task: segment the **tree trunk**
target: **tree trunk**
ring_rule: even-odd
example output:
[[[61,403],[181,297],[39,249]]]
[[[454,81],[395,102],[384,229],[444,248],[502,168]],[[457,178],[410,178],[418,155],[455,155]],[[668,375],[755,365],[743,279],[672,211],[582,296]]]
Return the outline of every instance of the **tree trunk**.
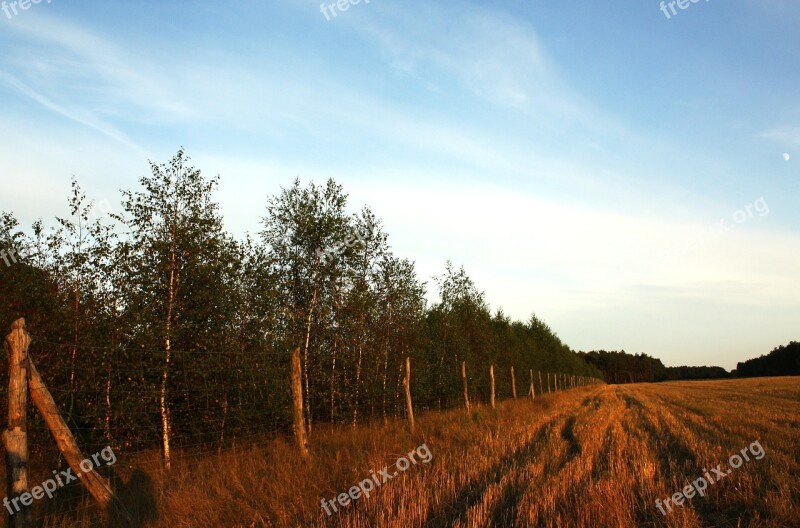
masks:
[[[107,372],[107,376],[105,388],[105,403],[104,436],[107,442],[111,445],[112,438],[111,433],[111,424],[110,426],[112,408],[111,407],[112,374],[113,362],[113,344],[115,340],[112,340],[112,349],[108,352]]]
[[[529,395],[531,399],[535,399],[535,395],[534,380],[533,371],[534,370],[530,369],[530,384]]]
[[[338,339],[334,336],[333,340],[332,363],[330,381],[330,421],[332,427],[335,422],[335,378],[336,358]]]
[[[464,393],[465,404],[467,413],[468,415],[470,411],[470,403],[469,398],[467,378],[466,369],[466,365],[465,361],[462,361],[462,374]]]
[[[70,356],[70,377],[69,381],[70,401],[68,416],[71,420],[72,413],[74,408],[74,402],[76,390],[75,372],[78,342],[79,338],[79,303],[80,281],[79,279],[74,287],[73,316],[74,316],[73,327],[73,343]]]
[[[387,390],[388,368],[390,341],[390,337],[392,316],[392,312],[391,308],[388,308],[388,313],[387,324],[385,330],[384,355],[383,384],[382,382],[382,408],[384,423],[388,421],[386,404],[387,406]]]
[[[353,428],[357,425],[360,390],[361,376],[363,352],[363,345],[361,341],[363,334],[359,337],[358,354],[358,359],[356,369],[356,376],[353,405]]]
[[[410,431],[413,435],[415,429],[413,408],[410,387],[411,368],[410,367],[410,358],[406,356],[406,374],[403,380],[403,383],[405,391],[406,405]]]
[[[176,294],[177,274],[177,218],[179,206],[176,204],[173,216],[173,225],[171,226],[170,271],[164,344],[164,365],[162,373],[162,380],[160,398],[160,412],[162,424],[162,441],[164,462],[167,472],[171,469],[170,434],[170,419],[168,405],[168,387],[169,369],[171,361],[171,335],[174,306]]]
[[[313,317],[313,313],[317,299],[318,289],[315,287],[313,292],[312,299],[308,312],[304,351],[303,356],[303,369],[305,388],[306,409],[305,409],[308,433],[310,434],[312,429],[312,420],[309,403],[310,401],[310,394],[308,368],[308,364],[310,340],[311,329]]]
[[[496,409],[495,396],[495,381],[493,365],[491,365],[490,368],[491,393],[490,397],[490,401],[492,409]]]

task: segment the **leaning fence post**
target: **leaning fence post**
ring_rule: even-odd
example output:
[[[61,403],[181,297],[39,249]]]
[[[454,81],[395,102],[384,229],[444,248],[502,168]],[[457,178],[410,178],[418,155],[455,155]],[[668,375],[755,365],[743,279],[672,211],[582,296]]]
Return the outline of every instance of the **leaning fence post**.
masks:
[[[406,357],[406,374],[403,383],[405,391],[406,404],[410,431],[413,435],[415,429],[413,409],[410,388],[410,379],[411,375],[410,362],[410,357]]]
[[[8,409],[8,428],[3,434],[6,456],[7,491],[9,502],[20,505],[19,497],[28,492],[27,398],[28,393],[27,372],[27,355],[31,339],[25,328],[25,320],[21,318],[14,322],[4,344],[7,353],[9,374]],[[16,513],[9,513],[8,527],[13,528],[28,528],[33,525],[30,503],[27,507],[22,503]]]
[[[493,365],[490,366],[491,389],[491,396],[490,398],[491,406],[494,410],[496,408],[495,397],[495,381]]]
[[[511,372],[512,390],[512,394],[514,399],[517,399],[517,395],[515,377],[514,367],[512,365],[511,367]]]
[[[293,409],[294,431],[299,450],[302,458],[308,458],[309,454],[308,445],[308,441],[306,433],[303,412],[302,375],[300,360],[300,347],[296,347],[292,353],[291,362],[291,385],[293,401]]]
[[[30,355],[27,359],[29,388],[31,399],[36,406],[64,458],[76,475],[80,475],[81,480],[86,488],[103,509],[108,510],[112,507],[126,520],[130,523],[130,518],[125,508],[114,494],[108,481],[96,471],[84,467],[84,463],[91,460],[84,457],[72,433],[60,413],[50,393],[40,375]]]
[[[470,410],[470,405],[468,391],[468,386],[466,370],[466,365],[465,361],[462,361],[462,374],[464,393],[464,397],[467,414],[469,414]]]
[[[544,387],[542,381],[541,371],[537,371],[538,373],[539,380],[540,384],[540,394],[543,394],[544,392]]]

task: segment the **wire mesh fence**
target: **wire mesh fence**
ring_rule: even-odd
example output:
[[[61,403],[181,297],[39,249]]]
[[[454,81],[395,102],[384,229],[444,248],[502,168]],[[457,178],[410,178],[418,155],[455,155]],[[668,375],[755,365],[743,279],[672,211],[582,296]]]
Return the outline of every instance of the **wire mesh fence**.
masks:
[[[201,459],[238,449],[245,449],[275,440],[290,440],[293,424],[289,369],[291,354],[240,349],[214,350],[170,350],[167,364],[164,348],[77,346],[34,338],[29,350],[62,416],[85,456],[113,453],[92,469],[107,477],[119,496],[140,495],[135,502],[155,509],[157,489],[168,489],[171,472],[165,471],[165,427],[168,432],[170,467],[178,474]],[[342,424],[353,425],[406,417],[406,411],[402,385],[403,369],[381,372],[363,372],[355,378],[341,371],[324,371],[317,362],[308,369],[304,422],[312,438]],[[104,518],[79,480],[61,485],[51,499],[35,501],[33,508],[35,524],[48,526],[94,526]],[[463,383],[460,366],[456,363],[433,376],[412,376],[411,390],[415,412],[442,410],[464,406]],[[58,475],[69,468],[39,413],[29,412],[28,429],[31,462],[29,482],[32,486]],[[520,370],[515,379],[518,397],[529,397],[531,383],[536,396],[554,391],[559,384],[555,374]],[[470,366],[467,392],[472,405],[490,402],[489,365]],[[496,369],[497,399],[512,397],[511,371]],[[558,375],[560,391],[578,384],[581,378]],[[147,519],[147,513],[138,512],[137,519]]]

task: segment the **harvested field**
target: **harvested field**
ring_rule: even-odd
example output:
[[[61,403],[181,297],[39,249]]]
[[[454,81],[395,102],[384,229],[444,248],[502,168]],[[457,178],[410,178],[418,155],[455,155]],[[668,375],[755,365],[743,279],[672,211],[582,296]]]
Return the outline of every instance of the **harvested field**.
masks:
[[[170,527],[209,526],[263,527],[267,526],[408,527],[481,527],[542,526],[633,527],[644,526],[793,527],[800,517],[800,378],[762,378],[746,380],[598,386],[524,400],[502,402],[497,411],[480,406],[468,417],[463,409],[419,416],[416,435],[410,435],[402,422],[316,432],[312,439],[313,460],[303,464],[290,444],[280,439],[180,464],[167,486],[156,472],[148,471],[146,458],[133,464],[148,473],[158,496],[154,521],[146,525]],[[332,499],[424,443],[433,455],[429,464],[419,462],[328,518],[321,506],[321,499]],[[698,495],[664,515],[656,508],[655,499],[664,500],[720,464],[726,468],[731,455],[739,454],[755,441],[763,448],[759,460],[749,451],[750,459]]]

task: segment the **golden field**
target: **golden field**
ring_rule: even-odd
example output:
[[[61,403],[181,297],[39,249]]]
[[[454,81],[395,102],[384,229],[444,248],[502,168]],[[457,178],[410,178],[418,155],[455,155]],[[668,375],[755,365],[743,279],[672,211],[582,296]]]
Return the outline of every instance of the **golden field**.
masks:
[[[402,421],[356,428],[319,426],[312,431],[312,460],[303,463],[288,439],[267,439],[220,454],[184,454],[166,481],[158,469],[158,454],[143,455],[118,467],[123,497],[141,527],[397,527],[628,527],[651,526],[690,527],[800,527],[800,378],[760,378],[744,380],[596,386],[523,400],[501,402],[495,412],[481,405],[468,416],[463,409],[428,413],[418,417],[416,434],[411,435]],[[429,464],[417,464],[329,517],[321,507],[321,500],[334,498],[424,443],[433,457]],[[765,453],[759,461],[753,458],[699,495],[664,515],[654,505],[721,463],[726,468],[729,458],[757,440]],[[54,527],[94,525],[89,519],[68,521],[63,517],[51,520]]]

